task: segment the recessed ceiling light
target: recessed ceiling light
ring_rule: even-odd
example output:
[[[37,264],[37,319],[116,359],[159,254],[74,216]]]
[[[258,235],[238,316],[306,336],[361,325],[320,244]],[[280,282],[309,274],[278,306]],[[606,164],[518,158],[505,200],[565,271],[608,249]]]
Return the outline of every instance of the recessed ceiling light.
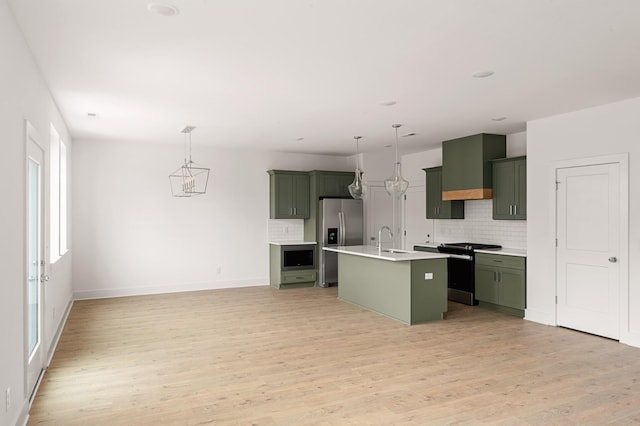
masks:
[[[499,117],[495,117],[491,118],[491,120],[496,121],[501,121],[506,120],[507,117],[501,116]]]
[[[178,15],[180,12],[177,7],[167,3],[156,2],[152,2],[147,5],[147,9],[151,12],[167,17],[172,17]]]
[[[414,136],[417,134],[413,132],[409,132],[411,133],[407,133],[400,136],[403,137],[409,137]]]
[[[493,75],[494,73],[494,71],[490,70],[485,70],[481,71],[477,71],[471,75],[475,78],[485,78]]]
[[[296,138],[296,141],[303,141],[304,139],[304,137],[300,137]]]
[[[87,118],[90,119],[98,119],[99,117],[98,113],[92,112],[88,112],[87,114]]]
[[[394,145],[388,144],[390,145],[384,145],[384,148],[390,148]]]
[[[391,100],[387,100],[389,101],[383,101],[379,102],[379,105],[384,106],[392,106],[396,104],[398,102]]]

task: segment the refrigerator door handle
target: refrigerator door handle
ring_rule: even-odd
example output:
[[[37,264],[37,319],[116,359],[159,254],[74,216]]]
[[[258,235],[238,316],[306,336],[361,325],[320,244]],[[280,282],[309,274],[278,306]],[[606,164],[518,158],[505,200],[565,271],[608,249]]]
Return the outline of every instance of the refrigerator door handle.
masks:
[[[338,212],[339,224],[339,245],[343,246],[345,242],[345,230],[344,217],[343,212]]]

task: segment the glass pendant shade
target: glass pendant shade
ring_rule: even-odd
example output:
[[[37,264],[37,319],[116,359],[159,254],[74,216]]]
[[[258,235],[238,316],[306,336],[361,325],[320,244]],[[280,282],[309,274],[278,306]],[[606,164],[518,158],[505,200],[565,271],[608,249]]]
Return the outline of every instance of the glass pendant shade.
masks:
[[[348,187],[349,192],[354,199],[365,199],[367,191],[367,187],[366,183],[362,180],[362,171],[356,167],[354,180]]]
[[[201,167],[191,160],[191,131],[196,128],[192,126],[186,126],[181,132],[185,134],[185,155],[184,162],[176,171],[169,175],[172,194],[175,197],[190,197],[205,194],[206,192],[210,169],[205,167]],[[189,160],[187,160],[187,133],[189,140]]]
[[[401,163],[396,161],[393,175],[385,180],[385,188],[388,194],[394,196],[399,197],[403,195],[407,190],[410,183],[402,177],[401,170]]]
[[[359,140],[363,137],[359,136],[353,136],[356,141],[356,169],[354,175],[354,180],[348,187],[349,192],[351,196],[355,199],[365,199],[367,191],[367,186],[366,182],[362,178],[362,172],[359,167]]]
[[[386,191],[390,195],[395,197],[399,197],[403,195],[408,190],[409,182],[402,177],[401,168],[401,164],[398,158],[398,128],[401,127],[401,124],[395,124],[391,126],[395,129],[396,135],[396,150],[395,154],[396,160],[395,162],[393,175],[384,181]]]

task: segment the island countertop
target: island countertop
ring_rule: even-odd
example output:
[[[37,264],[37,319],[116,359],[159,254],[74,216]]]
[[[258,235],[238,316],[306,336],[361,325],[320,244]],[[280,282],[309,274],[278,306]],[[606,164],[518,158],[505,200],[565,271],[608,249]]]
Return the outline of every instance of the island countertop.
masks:
[[[443,253],[432,253],[409,250],[393,249],[391,248],[387,249],[383,248],[382,252],[379,254],[378,248],[368,245],[362,245],[358,246],[348,246],[324,247],[323,250],[353,255],[366,257],[395,262],[400,261],[406,261],[430,259],[435,259],[448,258],[449,256]]]

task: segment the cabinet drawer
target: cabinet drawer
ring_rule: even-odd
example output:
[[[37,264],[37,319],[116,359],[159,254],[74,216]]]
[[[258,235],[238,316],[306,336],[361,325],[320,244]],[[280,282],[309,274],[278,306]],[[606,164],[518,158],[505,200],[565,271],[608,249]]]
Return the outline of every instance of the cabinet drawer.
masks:
[[[310,282],[314,282],[316,279],[316,270],[301,270],[297,271],[286,271],[282,272],[281,277],[281,283],[285,284]]]
[[[501,255],[497,255],[482,253],[477,253],[476,256],[475,261],[477,265],[483,265],[507,268],[518,269],[525,270],[525,258],[518,256]]]

